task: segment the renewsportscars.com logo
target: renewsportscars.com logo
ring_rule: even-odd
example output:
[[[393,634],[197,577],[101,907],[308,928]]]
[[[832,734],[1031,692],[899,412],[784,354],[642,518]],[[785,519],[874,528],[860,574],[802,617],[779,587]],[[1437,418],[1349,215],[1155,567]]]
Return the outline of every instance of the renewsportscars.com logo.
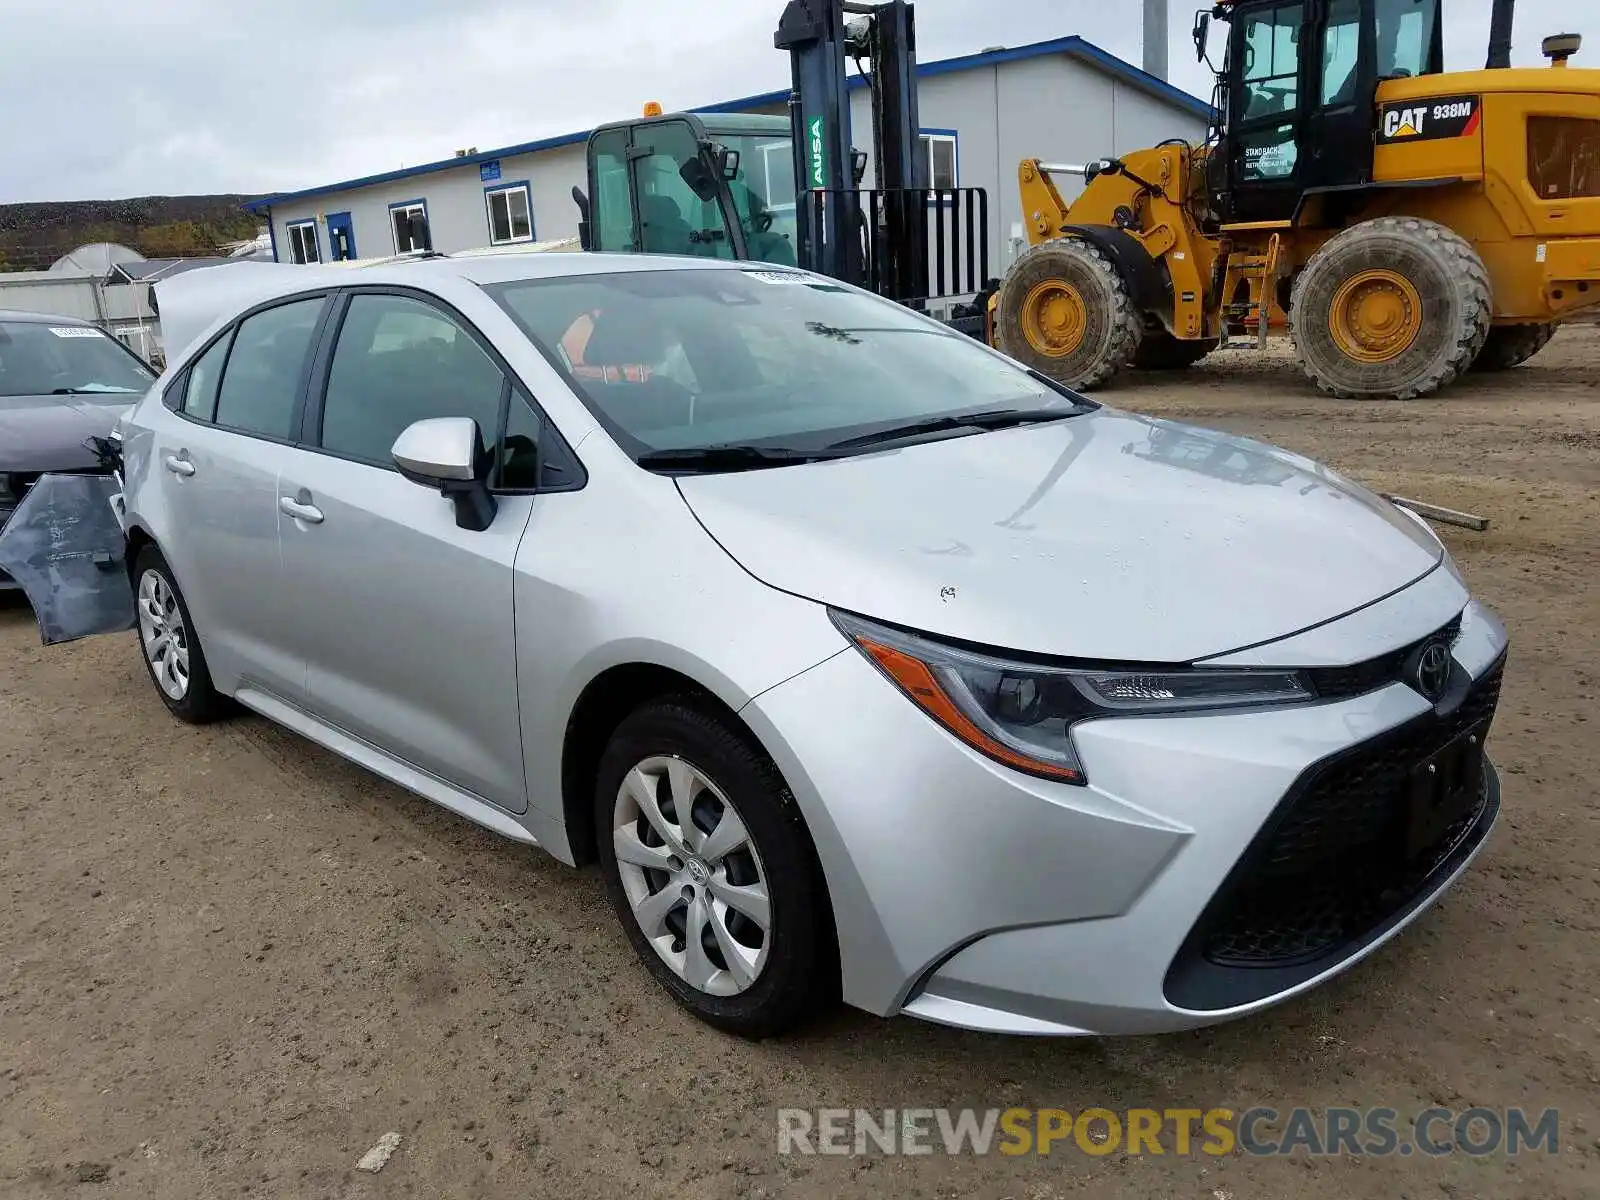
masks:
[[[1259,1106],[1237,1112],[1227,1108],[1110,1109],[1093,1107],[1075,1113],[1055,1108],[965,1109],[931,1108],[877,1109],[779,1109],[777,1148],[779,1155],[967,1155],[1046,1156],[1058,1152],[1102,1156],[1121,1151],[1129,1155],[1288,1156],[1439,1157],[1458,1153],[1472,1156],[1559,1153],[1559,1112],[1548,1108],[1534,1115],[1520,1108],[1501,1110],[1477,1107],[1459,1111],[1435,1107],[1408,1114],[1388,1107],[1278,1110]]]

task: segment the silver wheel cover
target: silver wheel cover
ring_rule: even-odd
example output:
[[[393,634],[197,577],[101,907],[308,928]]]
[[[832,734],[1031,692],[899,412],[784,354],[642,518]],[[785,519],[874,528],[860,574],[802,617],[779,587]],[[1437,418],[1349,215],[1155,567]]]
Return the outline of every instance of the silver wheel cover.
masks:
[[[754,843],[734,805],[711,779],[681,758],[657,756],[639,762],[626,774],[616,798],[611,832],[621,881],[636,921],[659,956],[674,973],[699,991],[719,998],[743,993],[761,977],[771,944],[770,898],[765,870]]]
[[[190,687],[190,663],[187,631],[173,591],[161,574],[153,569],[144,571],[139,582],[137,601],[138,626],[143,650],[157,684],[170,699],[182,702]]]

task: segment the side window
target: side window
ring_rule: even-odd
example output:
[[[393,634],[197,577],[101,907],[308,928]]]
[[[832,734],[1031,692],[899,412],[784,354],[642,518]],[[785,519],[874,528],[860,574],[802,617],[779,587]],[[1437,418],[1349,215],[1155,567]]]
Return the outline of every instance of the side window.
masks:
[[[1244,31],[1242,76],[1245,94],[1242,120],[1249,122],[1294,112],[1298,107],[1298,52],[1304,5],[1294,2],[1265,10],[1247,19]]]
[[[635,141],[649,146],[654,152],[639,159],[636,168],[642,250],[647,253],[733,258],[733,248],[727,234],[721,210],[716,200],[702,200],[684,181],[679,171],[698,155],[698,145],[687,122],[671,121],[635,130]]]
[[[509,490],[532,490],[539,486],[538,446],[541,434],[541,422],[528,400],[517,390],[511,397],[505,433],[500,449],[498,477],[495,486]]]
[[[1439,0],[1377,0],[1376,8],[1377,74],[1379,78],[1395,75],[1413,77],[1441,70],[1443,64],[1435,65],[1433,52],[1438,18]]]
[[[324,450],[378,465],[390,466],[392,446],[403,430],[419,419],[465,415],[476,420],[487,444],[498,434],[504,375],[479,345],[451,316],[429,304],[404,295],[356,294],[349,303],[334,352],[322,412],[320,444]]]
[[[218,339],[189,369],[182,401],[182,413],[197,420],[211,422],[215,416],[219,383],[223,366],[233,334],[229,333]]]
[[[1324,40],[1320,103],[1324,106],[1338,107],[1354,104],[1356,100],[1360,0],[1331,0]]]
[[[272,307],[243,320],[234,336],[232,352],[228,354],[216,404],[216,424],[278,439],[291,440],[297,400],[325,299],[319,296]]]

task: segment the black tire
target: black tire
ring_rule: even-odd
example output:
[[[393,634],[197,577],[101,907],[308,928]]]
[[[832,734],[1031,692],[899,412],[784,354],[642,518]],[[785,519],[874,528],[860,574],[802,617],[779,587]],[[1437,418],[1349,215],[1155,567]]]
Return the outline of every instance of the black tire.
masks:
[[[1152,371],[1169,371],[1186,369],[1206,357],[1218,345],[1215,341],[1179,339],[1163,330],[1158,332],[1147,330],[1131,362],[1133,369]]]
[[[143,615],[136,627],[142,658],[158,694],[171,712],[182,721],[198,725],[211,723],[228,715],[232,709],[231,702],[214,689],[201,643],[181,591],[166,561],[154,546],[146,546],[137,554],[132,578],[137,607],[145,604],[144,585],[147,574],[158,576],[171,598],[171,606],[181,618],[181,633],[188,657],[187,686],[181,697],[174,697],[165,686],[152,659]]]
[[[828,897],[811,839],[796,804],[775,765],[744,732],[706,702],[681,695],[649,702],[624,720],[611,737],[598,769],[595,800],[597,839],[601,869],[621,923],[638,956],[663,987],[687,1010],[713,1027],[755,1040],[785,1033],[834,1005],[838,998],[838,956]],[[664,961],[641,926],[621,877],[615,844],[616,810],[626,777],[635,767],[656,758],[685,762],[723,793],[750,835],[771,906],[764,967],[745,991],[718,997],[689,983]],[[663,895],[675,885],[664,883],[651,892]]]
[[[1412,217],[1386,217],[1360,223],[1336,235],[1316,252],[1295,280],[1291,300],[1290,327],[1297,358],[1306,375],[1324,391],[1337,397],[1409,399],[1428,395],[1452,383],[1473,363],[1489,335],[1492,308],[1488,276],[1481,258],[1466,240],[1441,224]],[[1333,328],[1335,303],[1342,290],[1370,270],[1404,282],[1416,296],[1398,302],[1408,328],[1415,329],[1408,343],[1397,333],[1391,347],[1375,344],[1366,352],[1383,356],[1368,360],[1342,348]]]
[[[1559,327],[1554,322],[1543,324],[1498,326],[1492,328],[1484,345],[1471,367],[1476,371],[1502,371],[1521,365],[1538,353],[1553,339]]]
[[[996,314],[996,339],[999,350],[1068,387],[1087,392],[1105,384],[1133,360],[1143,336],[1143,322],[1126,283],[1112,261],[1090,242],[1076,237],[1052,240],[1031,248],[1012,266],[999,290]],[[1036,312],[1052,288],[1075,315],[1063,328],[1061,347],[1050,348]]]

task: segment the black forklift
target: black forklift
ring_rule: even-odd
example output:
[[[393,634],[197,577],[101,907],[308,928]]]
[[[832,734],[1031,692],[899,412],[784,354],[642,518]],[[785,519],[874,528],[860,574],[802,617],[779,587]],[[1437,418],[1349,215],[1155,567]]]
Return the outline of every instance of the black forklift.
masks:
[[[641,118],[601,126],[588,139],[588,191],[576,188],[582,247],[591,251],[690,255],[799,267],[859,286],[923,312],[932,311],[961,331],[984,338],[988,297],[999,282],[990,278],[988,196],[982,188],[933,188],[917,113],[914,5],[904,0],[868,4],[847,0],[789,0],[775,35],[775,47],[791,54],[793,79],[788,115],[663,113],[652,104]],[[873,187],[862,187],[870,161],[852,139],[848,61],[854,61],[871,96]]]

